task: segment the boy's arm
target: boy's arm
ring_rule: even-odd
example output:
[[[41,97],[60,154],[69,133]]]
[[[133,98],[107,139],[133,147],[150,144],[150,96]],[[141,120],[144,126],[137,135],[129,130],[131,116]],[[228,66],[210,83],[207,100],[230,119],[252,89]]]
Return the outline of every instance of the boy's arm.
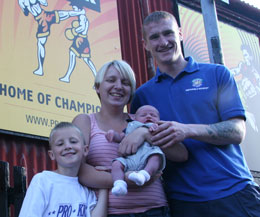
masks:
[[[107,211],[108,195],[108,190],[106,189],[100,189],[98,195],[98,200],[96,205],[94,209],[93,209],[91,213],[91,217],[106,217],[107,215]]]

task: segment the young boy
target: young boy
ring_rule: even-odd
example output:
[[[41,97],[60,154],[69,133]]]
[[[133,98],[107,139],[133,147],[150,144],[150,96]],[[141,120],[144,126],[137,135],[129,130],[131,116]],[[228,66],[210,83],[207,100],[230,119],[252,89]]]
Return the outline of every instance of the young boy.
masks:
[[[112,190],[112,194],[117,196],[121,196],[127,194],[127,184],[124,180],[124,173],[127,171],[133,171],[127,177],[141,187],[145,182],[149,181],[151,176],[155,175],[159,171],[163,171],[166,162],[164,154],[161,149],[157,146],[151,146],[148,142],[144,142],[144,143],[138,150],[136,154],[125,157],[116,158],[112,164],[112,176],[114,183]],[[142,126],[148,127],[150,132],[152,132],[156,130],[158,126],[156,122],[160,120],[160,116],[158,110],[154,107],[149,105],[145,105],[138,109],[135,115],[134,121],[129,122],[126,129],[126,133],[119,133],[112,130],[109,130],[106,135],[107,140],[111,142],[121,142],[125,135],[126,134],[130,133],[137,128]]]
[[[19,217],[36,216],[34,217],[67,216],[96,217],[107,216],[107,195],[108,193],[106,189],[100,189],[97,202],[94,191],[88,189],[79,183],[77,175],[83,158],[87,157],[88,149],[85,143],[81,131],[76,126],[71,123],[65,122],[61,122],[51,131],[49,139],[50,149],[48,153],[51,159],[57,162],[57,171],[44,171],[35,175],[32,180],[28,189],[27,190],[19,216]]]

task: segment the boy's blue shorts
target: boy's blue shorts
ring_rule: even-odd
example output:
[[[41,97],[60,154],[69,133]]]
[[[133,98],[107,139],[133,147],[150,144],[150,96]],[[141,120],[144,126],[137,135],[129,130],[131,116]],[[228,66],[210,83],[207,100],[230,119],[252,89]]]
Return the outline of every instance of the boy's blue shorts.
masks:
[[[247,185],[245,188],[227,197],[215,200],[203,202],[189,202],[170,199],[169,203],[171,210],[172,217],[260,217],[260,190],[259,186]]]

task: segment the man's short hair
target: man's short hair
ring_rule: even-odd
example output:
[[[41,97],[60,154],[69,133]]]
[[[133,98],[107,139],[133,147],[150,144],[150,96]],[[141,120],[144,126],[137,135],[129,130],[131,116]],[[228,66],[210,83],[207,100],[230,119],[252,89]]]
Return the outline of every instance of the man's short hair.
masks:
[[[158,22],[163,19],[172,19],[176,21],[177,24],[176,18],[170,13],[166,11],[156,11],[151,13],[144,19],[142,29],[143,37],[145,40],[146,35],[145,33],[144,26],[149,25],[149,24],[154,22]]]

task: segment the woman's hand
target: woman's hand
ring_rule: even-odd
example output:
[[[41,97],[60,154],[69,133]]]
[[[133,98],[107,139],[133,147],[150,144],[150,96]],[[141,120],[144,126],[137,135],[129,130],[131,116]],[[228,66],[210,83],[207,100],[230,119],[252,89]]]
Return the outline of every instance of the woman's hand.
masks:
[[[110,172],[106,172],[109,170],[105,167],[94,167],[86,163],[82,163],[79,172],[79,182],[83,185],[92,188],[97,188],[95,189],[104,188],[112,188],[113,184],[112,176]]]
[[[95,166],[95,169],[98,171],[103,171],[111,173],[109,172],[111,172],[111,168],[110,168],[103,166]]]
[[[120,155],[125,156],[133,154],[135,154],[138,148],[142,145],[144,141],[149,139],[151,136],[148,128],[143,127],[139,127],[131,133],[126,136],[125,137],[121,142],[119,145],[119,147],[118,151]]]

